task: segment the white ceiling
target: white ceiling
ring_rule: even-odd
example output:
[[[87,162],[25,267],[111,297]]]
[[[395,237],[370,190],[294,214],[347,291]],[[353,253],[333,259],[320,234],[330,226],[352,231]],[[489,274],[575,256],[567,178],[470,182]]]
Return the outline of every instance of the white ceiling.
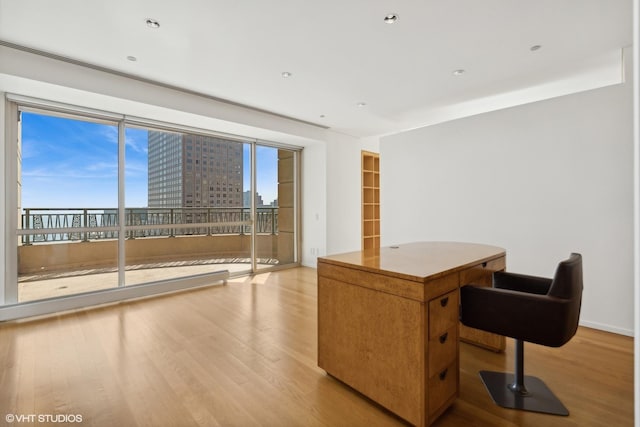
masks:
[[[632,0],[327,0],[319,1],[297,0],[109,0],[0,0],[0,40],[194,91],[326,127],[358,137],[386,134],[424,125],[431,113],[471,100],[495,96],[560,79],[632,44]],[[382,20],[389,12],[399,14],[399,20],[390,26]],[[148,17],[159,21],[160,29],[150,29],[145,22]],[[467,71],[459,77],[451,73],[459,68]],[[284,70],[293,73],[289,79],[280,77]],[[534,44],[543,46],[537,51],[529,50]],[[136,56],[137,62],[128,61],[127,56]]]

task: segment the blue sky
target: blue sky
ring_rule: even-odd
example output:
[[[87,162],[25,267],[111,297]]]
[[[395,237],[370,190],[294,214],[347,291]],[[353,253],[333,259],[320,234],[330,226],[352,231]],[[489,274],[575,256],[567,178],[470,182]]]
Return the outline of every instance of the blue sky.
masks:
[[[62,118],[24,112],[22,116],[22,208],[117,208],[118,166],[117,126]],[[126,131],[125,174],[125,207],[145,207],[147,203],[147,131],[128,127]],[[277,149],[257,146],[258,191],[267,205],[277,197]],[[244,144],[244,191],[249,189],[249,144]]]

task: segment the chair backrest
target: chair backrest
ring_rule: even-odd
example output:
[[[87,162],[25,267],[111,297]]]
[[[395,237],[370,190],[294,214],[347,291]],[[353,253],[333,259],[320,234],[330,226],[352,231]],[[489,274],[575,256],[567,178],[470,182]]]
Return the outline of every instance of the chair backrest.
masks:
[[[572,253],[569,259],[560,262],[557,268],[551,285],[547,295],[565,299],[576,299],[581,300],[583,287],[582,266],[582,258],[580,254]]]
[[[555,346],[561,345],[572,337],[576,332],[578,325],[581,306],[581,300],[583,288],[582,255],[573,252],[568,259],[559,263],[551,285],[547,295],[558,298],[569,300],[565,308],[562,318],[562,325],[556,325],[560,340],[553,345]]]

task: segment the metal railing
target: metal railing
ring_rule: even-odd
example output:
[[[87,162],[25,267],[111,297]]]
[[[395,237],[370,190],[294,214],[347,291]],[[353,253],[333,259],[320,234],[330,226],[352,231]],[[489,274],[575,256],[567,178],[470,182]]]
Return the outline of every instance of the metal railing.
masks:
[[[199,235],[246,234],[251,233],[250,216],[250,207],[207,207],[203,208],[125,208],[126,238],[159,237],[164,236],[169,237]],[[21,216],[21,236],[23,245],[42,243],[73,241],[85,241],[117,238],[119,225],[118,210],[113,208],[25,208]],[[256,211],[255,225],[257,234],[278,234],[278,207],[258,207]]]

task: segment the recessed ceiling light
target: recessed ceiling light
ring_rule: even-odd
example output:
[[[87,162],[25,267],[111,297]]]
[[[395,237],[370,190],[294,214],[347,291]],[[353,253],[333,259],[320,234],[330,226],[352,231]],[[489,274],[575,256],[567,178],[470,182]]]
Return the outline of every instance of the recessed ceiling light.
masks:
[[[154,19],[149,18],[147,19],[146,20],[146,25],[151,28],[156,29],[160,27],[160,25],[158,21]]]
[[[284,78],[288,78],[292,76],[292,73],[285,71],[286,72],[282,72],[281,75]]]
[[[384,18],[384,22],[388,24],[392,24],[396,22],[399,18],[398,14],[392,13],[387,15]]]
[[[133,62],[137,61],[137,58],[134,56],[127,56],[126,59]]]
[[[536,51],[538,50],[543,46],[539,45],[534,45],[530,47],[531,52],[532,51]]]
[[[455,70],[451,73],[455,76],[460,76],[464,74],[465,72],[465,70],[463,69],[458,69],[456,70]]]
[[[365,102],[358,102],[356,105],[359,107],[363,107],[367,105]]]

